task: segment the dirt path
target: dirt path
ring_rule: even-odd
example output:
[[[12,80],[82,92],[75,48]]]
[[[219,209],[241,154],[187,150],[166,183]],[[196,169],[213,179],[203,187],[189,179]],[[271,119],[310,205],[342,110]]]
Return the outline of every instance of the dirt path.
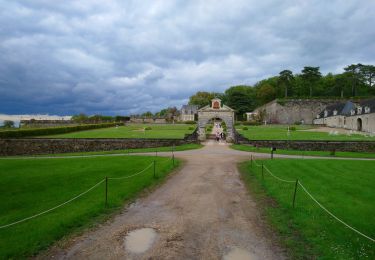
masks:
[[[177,157],[182,159],[186,162],[183,168],[158,189],[147,197],[137,201],[108,223],[75,239],[71,246],[65,249],[55,248],[42,257],[63,259],[206,259],[244,259],[240,256],[246,256],[250,259],[284,259],[283,252],[271,240],[269,235],[264,226],[254,201],[248,193],[240,179],[236,166],[237,162],[248,159],[248,153],[231,150],[226,144],[210,142],[202,149],[176,153]],[[157,232],[155,241],[150,249],[144,253],[137,254],[131,253],[124,247],[124,237],[129,231],[145,227],[154,228]]]

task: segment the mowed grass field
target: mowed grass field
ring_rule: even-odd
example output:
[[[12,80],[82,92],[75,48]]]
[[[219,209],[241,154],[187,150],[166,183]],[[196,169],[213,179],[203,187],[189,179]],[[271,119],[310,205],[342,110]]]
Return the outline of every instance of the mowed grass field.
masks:
[[[47,159],[43,158],[33,159],[0,159],[0,197],[0,226],[14,222],[44,211],[62,203],[85,191],[106,177],[124,177],[132,175],[150,166],[145,172],[128,179],[108,180],[108,206],[105,208],[105,186],[104,182],[83,196],[51,212],[15,225],[0,229],[0,259],[15,258],[23,258],[34,254],[50,245],[55,241],[69,234],[80,230],[104,219],[117,209],[121,208],[125,201],[136,197],[140,192],[161,182],[173,168],[178,166],[180,162],[176,159],[173,167],[171,158],[150,156],[109,156],[107,157],[72,158]],[[153,160],[156,160],[156,178],[153,177]]]
[[[265,171],[263,180],[260,167],[256,167],[254,163],[247,162],[240,165],[243,178],[263,209],[267,218],[271,224],[280,235],[280,241],[287,247],[292,259],[375,259],[375,243],[354,232],[330,216],[324,211],[304,192],[300,186],[297,188],[296,203],[295,209],[292,206],[292,202],[295,183],[287,183],[279,181]],[[257,161],[258,165],[262,163],[275,175],[286,180],[294,180],[299,179],[307,190],[324,206],[339,218],[361,232],[373,238],[375,237],[375,161],[331,160],[316,159],[312,160],[292,159],[277,159]]]
[[[132,125],[123,126],[82,131],[56,135],[40,136],[42,138],[155,138],[178,139],[183,139],[186,134],[191,134],[196,127],[195,125],[183,124],[130,124]],[[144,129],[148,127],[152,129],[146,130]]]
[[[292,155],[302,156],[300,157],[308,156],[331,157],[357,158],[375,158],[375,153],[363,152],[344,152],[336,151],[334,155],[332,155],[330,151],[313,151],[293,150],[278,149],[273,153],[275,154]],[[271,152],[271,148],[267,147],[255,147],[250,145],[246,145],[234,144],[230,146],[232,149],[251,152],[258,153],[265,153],[270,154]]]
[[[253,140],[315,140],[350,141],[369,140],[374,141],[375,137],[371,137],[358,134],[347,135],[345,134],[330,135],[329,133],[323,132],[305,131],[313,128],[313,126],[302,125],[298,126],[293,126],[297,129],[294,131],[290,131],[288,136],[287,125],[270,125],[264,126],[246,126],[249,130],[243,130],[243,126],[236,126],[236,130],[242,135],[248,139]],[[332,129],[333,132],[336,129]]]

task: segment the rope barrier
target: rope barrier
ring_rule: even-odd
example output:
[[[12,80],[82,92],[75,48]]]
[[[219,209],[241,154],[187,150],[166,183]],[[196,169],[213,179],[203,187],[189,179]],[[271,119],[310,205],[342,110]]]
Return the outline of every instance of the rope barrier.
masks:
[[[375,239],[372,238],[362,233],[356,229],[349,225],[347,223],[340,219],[332,213],[327,209],[313,197],[311,193],[303,186],[301,182],[299,182],[299,184],[301,187],[312,200],[321,208],[325,211],[335,219],[353,231],[362,236],[368,239],[373,242],[375,242]]]
[[[321,208],[325,211],[331,216],[338,221],[348,228],[360,235],[368,239],[373,242],[375,242],[375,239],[368,236],[359,231],[340,219],[331,212],[315,199],[312,195],[303,185],[299,180],[298,183],[301,187],[312,200]],[[295,183],[295,181],[287,180],[280,178],[273,174],[267,167],[263,165],[264,169],[266,169],[267,172],[276,179],[283,182],[291,183]],[[259,167],[260,165],[255,162],[257,161],[253,159],[255,165]]]
[[[151,163],[151,164],[139,172],[129,176],[117,177],[109,177],[108,179],[110,180],[114,180],[127,179],[138,175],[144,172],[152,166],[153,166],[153,163]]]
[[[287,180],[283,179],[279,177],[278,177],[271,172],[266,166],[263,166],[266,171],[268,171],[270,175],[277,179],[277,180],[288,183],[295,183],[295,181]]]
[[[54,207],[39,213],[29,217],[23,219],[12,223],[1,226],[0,225],[0,229],[1,229],[12,226],[37,217],[52,211],[65,205],[75,200],[84,195],[98,186],[106,180],[104,179],[102,180],[87,190],[83,192],[69,200]]]

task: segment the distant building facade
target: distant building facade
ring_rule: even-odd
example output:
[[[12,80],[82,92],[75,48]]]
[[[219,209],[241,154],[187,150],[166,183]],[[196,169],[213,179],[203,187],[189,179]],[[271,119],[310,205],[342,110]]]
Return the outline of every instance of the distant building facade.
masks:
[[[198,114],[198,109],[200,108],[196,105],[183,105],[180,111],[180,121],[195,121]]]
[[[348,101],[345,103],[339,103],[332,105],[328,106],[316,116],[316,119],[314,119],[314,124],[321,125],[325,125],[329,127],[340,128],[357,131],[361,131],[371,133],[375,133],[375,98],[371,99],[353,103],[355,102]]]

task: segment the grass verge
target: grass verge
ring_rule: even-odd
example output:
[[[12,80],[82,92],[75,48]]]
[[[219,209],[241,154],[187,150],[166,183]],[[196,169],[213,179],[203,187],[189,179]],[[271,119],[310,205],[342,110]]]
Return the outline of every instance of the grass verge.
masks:
[[[250,140],[316,140],[339,141],[375,141],[375,136],[368,136],[360,134],[354,134],[349,135],[345,134],[331,134],[328,132],[320,132],[314,131],[315,126],[304,125],[292,126],[294,130],[288,132],[288,125],[268,125],[266,126],[246,126],[247,130],[244,130],[243,126],[236,126],[236,130],[242,135],[246,138]],[[336,129],[332,129],[333,133]]]
[[[183,139],[186,134],[190,134],[194,131],[195,127],[194,125],[184,124],[133,124],[131,125],[115,127],[98,129],[83,131],[62,134],[43,136],[38,137],[41,138],[149,138],[156,139],[160,138],[171,139]]]
[[[281,242],[287,249],[291,258],[296,259],[375,259],[375,244],[350,230],[331,217],[309,198],[299,186],[297,190],[296,207],[292,207],[294,184],[280,182],[265,172],[262,179],[261,167],[257,167],[249,162],[243,162],[239,167],[246,185],[257,200],[271,226],[278,234]],[[375,178],[373,172],[375,161],[328,160],[276,159],[278,160],[265,160],[261,161],[276,175],[284,179],[293,180],[298,178],[319,202],[345,222],[370,236],[375,236],[375,208],[373,202],[375,198],[374,188]]]
[[[312,151],[292,150],[278,149],[273,153],[275,154],[292,155],[297,155],[302,157],[305,156],[310,156],[329,157],[333,157],[356,158],[375,158],[375,153],[359,152],[342,152],[336,151],[334,155],[330,154],[332,153],[328,151]],[[259,153],[265,153],[270,154],[271,150],[270,148],[264,147],[258,147],[258,148],[248,145],[242,145],[234,144],[229,147],[236,150],[238,150]]]
[[[91,187],[106,177],[124,177],[129,176],[146,168],[155,160],[156,164],[156,175],[154,179],[152,166],[143,173],[128,179],[108,180],[108,204],[105,208],[105,183],[101,184],[83,196],[72,202],[51,212],[7,228],[0,229],[0,259],[15,258],[24,258],[35,254],[41,250],[45,249],[55,241],[73,232],[79,231],[105,219],[111,214],[122,207],[125,202],[135,198],[143,191],[161,183],[170,172],[182,162],[176,159],[174,167],[170,158],[143,156],[133,156],[131,157],[105,157],[83,158],[26,160],[0,160],[0,186],[5,188],[1,191],[0,210],[0,226],[25,218],[53,207],[72,198]]]

